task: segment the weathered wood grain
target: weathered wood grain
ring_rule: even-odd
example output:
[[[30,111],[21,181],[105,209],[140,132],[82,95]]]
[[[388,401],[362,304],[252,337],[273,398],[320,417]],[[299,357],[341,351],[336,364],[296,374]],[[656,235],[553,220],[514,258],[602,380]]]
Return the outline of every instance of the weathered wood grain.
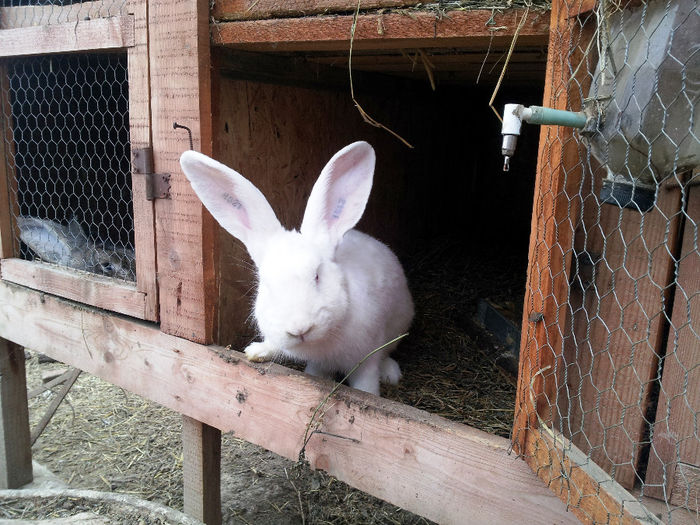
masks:
[[[646,477],[647,493],[658,498],[670,495],[672,500],[685,502],[685,494],[690,493],[698,494],[698,487],[688,483],[693,477],[684,478],[678,470],[682,462],[691,468],[686,469],[688,473],[697,472],[700,465],[700,440],[697,433],[697,415],[700,411],[700,340],[700,247],[697,243],[700,236],[700,188],[692,186],[689,190],[684,230],[678,262],[677,281],[670,328],[668,334],[661,387],[653,432],[653,445]],[[698,499],[688,501],[698,511]]]
[[[521,18],[526,13],[521,9],[513,9],[500,13],[489,10],[452,11],[448,15],[439,19],[435,13],[418,12],[409,16],[400,13],[378,14],[365,14],[358,17],[353,46],[353,50],[374,49],[392,49],[434,47],[462,47],[486,50],[491,45],[500,46],[509,44]],[[341,50],[348,51],[353,21],[353,15],[341,15],[249,21],[222,22],[212,25],[212,43],[252,51],[318,51]],[[520,45],[540,45],[546,43],[549,29],[548,22],[549,18],[546,12],[529,11],[528,17],[519,34],[518,41]]]
[[[625,488],[632,489],[640,471],[639,459],[646,442],[647,414],[653,382],[657,375],[658,361],[663,343],[669,285],[672,279],[674,263],[671,254],[675,251],[680,209],[680,192],[676,190],[660,192],[656,207],[646,214],[605,204],[585,206],[581,237],[585,238],[585,252],[595,260],[594,278],[586,291],[572,290],[573,312],[570,317],[573,328],[572,336],[565,346],[564,359],[567,375],[564,379],[564,365],[559,367],[561,374],[559,408],[566,417],[567,436]]]
[[[44,292],[53,294],[84,303],[141,319],[145,318],[145,295],[132,284],[85,272],[81,272],[38,261],[29,261],[13,258],[1,260],[0,265],[0,277],[5,280]]]
[[[166,334],[146,323],[122,318],[10,284],[0,282],[0,335],[82,369],[206,424],[258,444],[288,458],[297,459],[313,412],[331,389],[332,384],[274,364],[252,365],[241,354],[218,347],[208,347]],[[305,452],[312,467],[323,469],[364,491],[442,523],[464,523],[465,512],[469,513],[470,523],[515,523],[519,522],[572,523],[575,517],[539,482],[526,464],[508,452],[509,441],[401,404],[341,386],[312,430],[324,431],[312,435]]]
[[[148,55],[147,12],[146,0],[129,0],[129,10],[134,16],[135,30],[135,46],[128,48],[129,112],[130,142],[131,151],[152,146],[151,135],[150,94],[150,71]],[[144,304],[143,319],[158,321],[158,293],[156,263],[156,250],[155,211],[153,202],[146,198],[146,181],[143,176],[134,172],[132,163],[132,190],[133,198],[135,265],[137,289],[144,294]]]
[[[26,390],[25,359],[23,348],[7,340],[0,338],[0,489],[7,489],[18,488],[32,481],[33,478],[28,409]]]
[[[184,498],[184,512],[208,525],[218,525],[222,522],[221,501],[221,432],[217,429],[184,415],[182,421],[183,456]]]
[[[0,29],[7,29],[58,24],[69,22],[74,23],[79,20],[113,17],[126,14],[124,0],[96,0],[92,1],[83,1],[66,5],[57,5],[59,4],[9,7],[0,6]]]
[[[220,0],[215,3],[211,15],[217,20],[261,19],[277,17],[281,18],[293,16],[295,17],[321,14],[342,13],[353,12],[359,4],[353,0]],[[364,11],[373,9],[390,8],[397,8],[413,6],[418,4],[438,6],[435,2],[421,2],[417,0],[363,0],[360,7]]]
[[[175,122],[191,128],[195,149],[211,155],[211,102],[208,24],[208,2],[201,0],[176,1],[156,0],[149,3],[148,12],[151,109],[155,172],[172,174],[170,198],[156,200],[156,224],[158,279],[161,327],[163,331],[201,342],[211,342],[214,330],[216,302],[215,261],[215,223],[203,207],[180,169],[179,160],[181,153],[190,148],[188,134],[183,129],[172,129]]]
[[[605,472],[583,452],[565,438],[546,429],[530,429],[526,439],[527,461],[553,492],[559,496],[573,514],[584,523],[597,524],[621,525],[662,524],[659,519]]]
[[[63,23],[59,24],[0,30],[0,57],[28,56],[41,54],[127,48],[134,44],[134,17],[127,15]]]
[[[540,141],[531,227],[526,288],[523,312],[520,364],[513,433],[513,443],[517,451],[523,451],[527,432],[532,428],[537,428],[537,413],[550,425],[553,420],[557,401],[556,393],[555,361],[561,358],[563,347],[563,330],[567,325],[570,265],[573,249],[574,226],[569,217],[576,217],[581,204],[579,189],[582,173],[581,157],[583,146],[575,139],[572,129],[558,126],[541,126]],[[567,3],[557,1],[552,4],[548,58],[543,99],[543,106],[566,110],[580,110],[582,95],[575,83],[570,81],[570,65],[581,63],[578,74],[584,77],[579,80],[582,91],[587,90],[587,72],[592,65],[593,58],[585,50],[596,29],[591,23],[582,27],[577,20],[571,19]]]

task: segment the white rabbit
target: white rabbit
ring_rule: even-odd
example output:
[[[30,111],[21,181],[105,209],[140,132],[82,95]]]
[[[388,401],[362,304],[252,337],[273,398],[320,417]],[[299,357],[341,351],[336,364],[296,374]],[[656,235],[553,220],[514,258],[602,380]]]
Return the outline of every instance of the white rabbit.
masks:
[[[414,314],[414,307],[402,267],[393,252],[385,245],[372,237],[353,229],[363,214],[371,189],[375,164],[374,150],[367,142],[356,142],[340,150],[325,166],[309,197],[300,231],[288,231],[283,228],[263,194],[249,181],[235,171],[200,153],[187,151],[180,158],[182,169],[205,206],[222,227],[244,243],[258,270],[258,287],[253,314],[264,341],[251,343],[244,351],[250,361],[265,361],[281,354],[306,362],[306,372],[318,376],[330,376],[336,372],[347,373],[368,354],[407,331]],[[396,384],[401,376],[398,364],[388,356],[395,343],[366,360],[349,379],[350,386],[378,395],[380,380]]]

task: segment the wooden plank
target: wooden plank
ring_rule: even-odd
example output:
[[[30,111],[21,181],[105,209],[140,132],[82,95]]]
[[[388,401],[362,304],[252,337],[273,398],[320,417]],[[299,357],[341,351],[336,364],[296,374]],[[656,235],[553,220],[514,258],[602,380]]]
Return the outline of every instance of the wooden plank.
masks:
[[[151,135],[150,98],[147,13],[146,0],[129,0],[129,11],[134,15],[135,46],[129,48],[127,57],[129,85],[129,118],[131,151],[152,146]],[[158,321],[158,291],[156,275],[156,252],[155,211],[153,203],[146,198],[146,181],[144,177],[134,172],[132,162],[132,190],[133,198],[135,265],[137,289],[144,294],[144,320]]]
[[[208,2],[204,0],[188,0],[174,3],[164,0],[155,0],[148,5],[152,127],[155,172],[171,174],[171,198],[156,201],[156,228],[160,318],[163,331],[201,342],[211,342],[215,328],[216,313],[215,236],[218,228],[210,215],[206,212],[180,169],[179,160],[181,153],[190,148],[188,135],[183,129],[173,129],[174,121],[191,128],[195,149],[211,155],[211,101],[208,14]]]
[[[617,483],[582,451],[565,438],[546,428],[529,430],[526,440],[526,460],[549,487],[566,504],[568,509],[584,523],[618,525],[662,524],[660,520],[640,503],[638,499]]]
[[[54,415],[56,411],[66,396],[81,373],[80,369],[74,368],[69,371],[68,375],[60,390],[52,400],[45,413],[32,431],[31,430],[30,441],[32,446],[34,445]]]
[[[687,210],[676,277],[677,282],[664,363],[662,380],[653,432],[653,444],[645,481],[647,485],[645,493],[654,497],[663,498],[686,490],[686,486],[676,487],[679,462],[700,467],[700,439],[697,433],[697,415],[700,411],[700,366],[700,294],[700,248],[697,243],[700,236],[700,187],[689,188]]]
[[[106,18],[100,18],[52,25],[0,30],[0,57],[11,57],[55,53],[113,49],[122,49],[134,45],[134,17],[129,15]]]
[[[72,22],[74,25],[76,21],[100,18],[112,17],[124,14],[125,0],[96,0],[94,1],[83,1],[64,6],[56,4],[48,5],[10,7],[0,6],[0,29],[7,29]]]
[[[10,341],[0,338],[0,489],[7,489],[18,488],[25,484],[29,483],[33,480],[26,383],[24,349]]]
[[[15,254],[16,236],[12,224],[11,216],[16,216],[18,212],[16,200],[16,178],[14,174],[14,144],[13,131],[11,126],[12,118],[11,103],[9,99],[9,81],[7,67],[4,63],[0,63],[0,259],[10,257]]]
[[[309,426],[313,412],[329,392],[333,384],[272,363],[250,364],[243,354],[214,346],[206,347],[159,331],[146,323],[116,316],[3,282],[0,286],[0,336],[40,351],[225,432],[229,432],[294,460],[298,458],[307,428],[314,430],[304,453],[311,466],[325,470],[353,486],[440,523],[464,523],[465,509],[469,511],[470,523],[572,523],[575,518],[537,479],[528,466],[514,455],[509,455],[509,441],[404,405],[344,387],[334,395],[316,424]]]
[[[448,16],[439,19],[434,13],[418,12],[409,16],[399,13],[377,14],[365,14],[358,17],[353,49],[358,51],[368,49],[391,49],[437,47],[466,47],[484,50],[490,45],[499,46],[508,46],[523,14],[524,9],[511,9],[500,13],[489,10],[451,11]],[[212,25],[212,43],[252,51],[324,51],[337,50],[348,51],[353,20],[351,15],[248,21],[225,22]],[[518,37],[518,45],[545,45],[548,34],[548,15],[531,9]]]
[[[145,318],[145,296],[132,284],[89,273],[77,271],[38,261],[27,261],[19,259],[5,259],[0,262],[0,278],[47,293],[53,294],[84,303],[141,319]]]
[[[222,522],[221,501],[221,431],[189,417],[182,416],[183,428],[182,433],[183,447],[184,503],[184,512],[189,515],[209,525],[217,525]]]
[[[568,279],[573,248],[574,227],[571,218],[577,216],[581,203],[579,191],[582,174],[583,147],[574,139],[571,128],[552,126],[541,126],[531,228],[526,289],[524,303],[519,375],[513,432],[513,444],[516,451],[523,451],[528,429],[538,427],[537,414],[551,425],[556,411],[556,361],[563,353],[563,331],[567,325],[569,285]],[[587,73],[592,67],[590,54],[585,51],[595,31],[594,24],[581,25],[576,19],[570,19],[565,1],[555,1],[552,5],[548,56],[543,101],[543,106],[567,110],[579,110],[582,102],[580,98],[587,90],[589,80]],[[570,82],[570,64],[580,64],[578,82]]]
[[[582,236],[586,242],[580,247],[596,261],[594,277],[586,292],[572,291],[572,302],[576,303],[572,317],[573,335],[567,343],[561,368],[561,382],[568,387],[560,391],[559,407],[565,418],[566,435],[624,487],[630,490],[638,479],[640,454],[646,445],[647,413],[653,383],[658,373],[658,359],[663,344],[669,284],[672,280],[674,262],[671,256],[675,249],[680,211],[680,191],[661,191],[655,208],[646,214],[610,205],[594,205],[586,207]],[[565,384],[563,371],[567,371]]]
[[[324,14],[353,12],[357,7],[357,2],[353,0],[219,0],[214,5],[211,13],[214,20],[232,20],[294,17]],[[422,2],[418,0],[363,0],[361,6],[362,11],[384,8],[398,8],[418,5],[438,7],[436,2]]]

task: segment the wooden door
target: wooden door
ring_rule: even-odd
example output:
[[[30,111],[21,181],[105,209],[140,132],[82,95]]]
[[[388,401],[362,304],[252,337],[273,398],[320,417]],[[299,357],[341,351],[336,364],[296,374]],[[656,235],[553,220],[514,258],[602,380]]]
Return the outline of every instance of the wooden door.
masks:
[[[146,196],[147,178],[134,170],[131,154],[151,146],[151,134],[146,0],[111,0],[62,6],[0,7],[0,81],[2,141],[0,148],[0,275],[4,280],[84,303],[146,320],[159,320],[155,264],[154,204]]]

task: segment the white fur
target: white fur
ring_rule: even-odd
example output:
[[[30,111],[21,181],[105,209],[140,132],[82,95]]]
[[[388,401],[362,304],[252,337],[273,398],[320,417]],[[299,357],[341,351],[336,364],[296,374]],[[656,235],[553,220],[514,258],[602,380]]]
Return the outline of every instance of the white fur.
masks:
[[[259,361],[270,360],[281,353],[307,362],[306,371],[312,375],[329,376],[336,372],[347,373],[368,354],[406,331],[414,315],[413,304],[402,267],[393,252],[381,242],[352,228],[362,216],[371,188],[374,166],[374,153],[369,143],[357,142],[342,149],[328,162],[311,193],[300,232],[283,230],[261,193],[248,181],[232,170],[198,153],[186,152],[180,161],[183,169],[204,204],[223,227],[244,242],[258,269],[259,284],[253,313],[264,341],[251,344],[245,351],[250,360]],[[396,343],[367,359],[349,379],[350,386],[379,395],[379,380],[396,384],[401,376],[398,364],[388,356]]]

